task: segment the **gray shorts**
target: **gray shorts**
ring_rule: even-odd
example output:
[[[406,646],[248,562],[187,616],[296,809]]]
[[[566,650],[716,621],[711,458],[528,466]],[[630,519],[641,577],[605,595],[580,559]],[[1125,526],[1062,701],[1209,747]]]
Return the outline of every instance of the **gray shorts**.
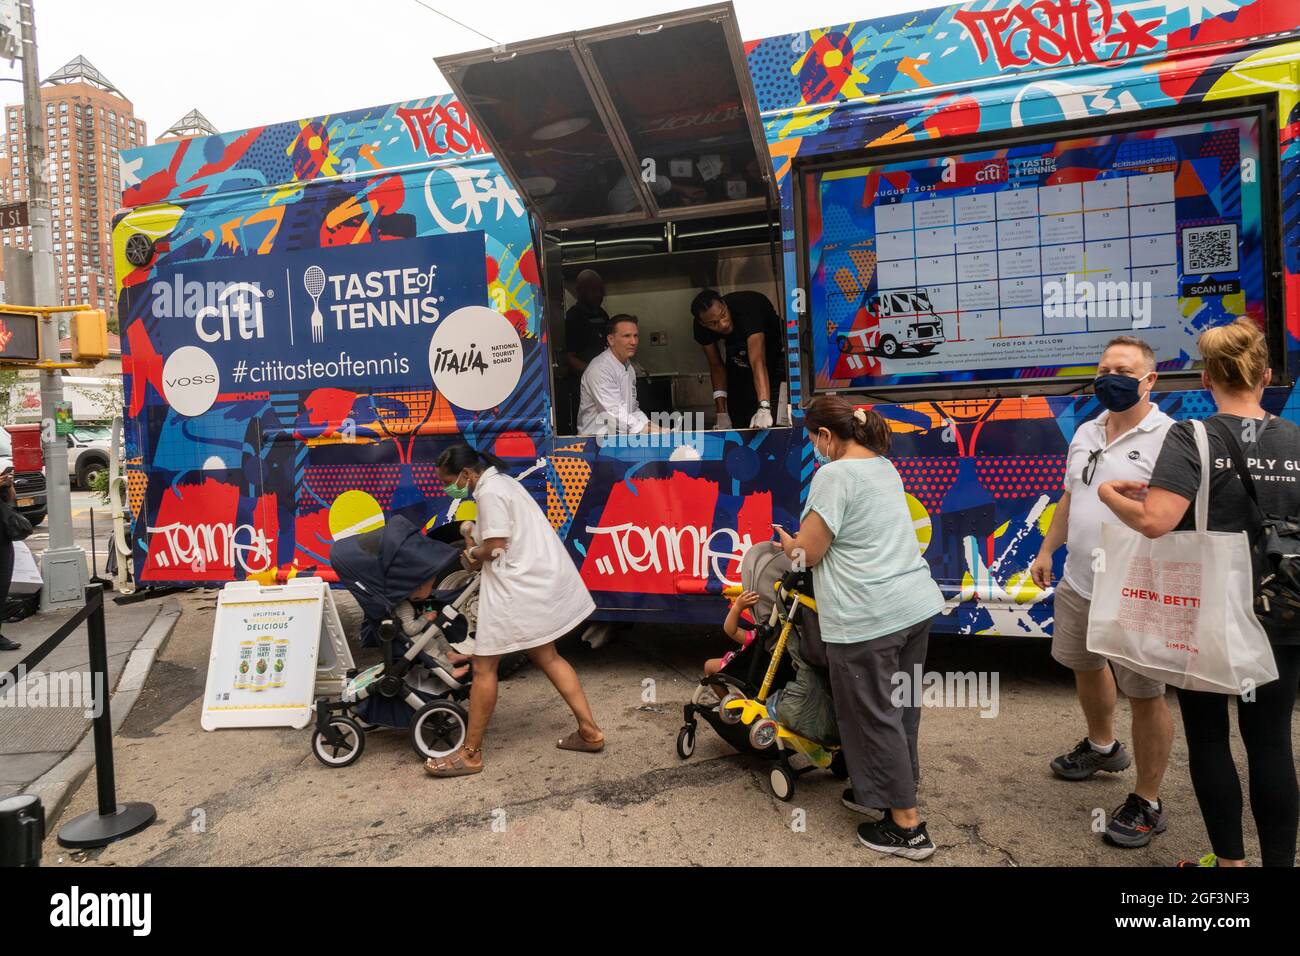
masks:
[[[1165,685],[1135,672],[1122,664],[1090,651],[1086,647],[1090,602],[1071,588],[1062,579],[1054,590],[1054,619],[1051,655],[1055,660],[1074,671],[1096,671],[1110,663],[1118,688],[1130,699],[1147,699],[1164,696]]]

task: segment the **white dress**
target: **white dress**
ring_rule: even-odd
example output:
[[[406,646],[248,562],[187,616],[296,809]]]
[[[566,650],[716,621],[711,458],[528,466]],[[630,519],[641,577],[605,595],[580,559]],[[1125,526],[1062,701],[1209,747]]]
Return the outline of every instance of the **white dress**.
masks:
[[[506,552],[494,561],[485,559],[481,575],[475,649],[476,655],[493,656],[545,645],[581,624],[596,608],[573,562],[542,511],[520,482],[490,466],[479,478],[473,495],[477,508],[474,536],[476,543],[493,538],[507,538]]]

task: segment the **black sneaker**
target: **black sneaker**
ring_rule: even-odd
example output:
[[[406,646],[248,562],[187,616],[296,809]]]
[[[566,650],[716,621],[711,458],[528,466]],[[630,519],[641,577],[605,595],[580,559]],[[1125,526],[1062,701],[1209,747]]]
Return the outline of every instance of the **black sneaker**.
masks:
[[[914,861],[925,860],[935,852],[935,846],[929,836],[924,821],[912,829],[900,828],[888,814],[884,820],[861,823],[857,829],[859,842],[869,848],[882,853],[901,856]]]
[[[865,815],[877,815],[884,816],[889,812],[883,808],[873,808],[857,803],[853,788],[849,787],[844,790],[842,794],[841,801],[842,805],[854,812]]]
[[[1104,838],[1112,844],[1127,848],[1136,848],[1148,845],[1154,835],[1164,832],[1167,828],[1167,821],[1162,802],[1159,810],[1153,810],[1145,799],[1134,793],[1130,793],[1123,804],[1115,811],[1104,833]]]
[[[0,635],[0,651],[13,651],[20,650],[22,645]]]
[[[1121,742],[1115,741],[1109,753],[1101,753],[1095,750],[1086,737],[1070,753],[1054,758],[1051,763],[1051,769],[1055,775],[1063,779],[1074,781],[1086,780],[1098,771],[1118,772],[1130,767],[1131,757]]]

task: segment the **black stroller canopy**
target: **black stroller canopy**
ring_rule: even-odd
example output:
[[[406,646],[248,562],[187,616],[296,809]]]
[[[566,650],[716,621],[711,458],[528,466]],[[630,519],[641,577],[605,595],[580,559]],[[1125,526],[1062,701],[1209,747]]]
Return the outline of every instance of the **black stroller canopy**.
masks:
[[[331,550],[330,563],[341,583],[353,593],[368,618],[383,618],[392,613],[393,608],[424,582],[441,575],[449,565],[458,564],[459,548],[428,538],[408,519],[400,515],[389,516],[384,528],[351,536],[335,542]]]

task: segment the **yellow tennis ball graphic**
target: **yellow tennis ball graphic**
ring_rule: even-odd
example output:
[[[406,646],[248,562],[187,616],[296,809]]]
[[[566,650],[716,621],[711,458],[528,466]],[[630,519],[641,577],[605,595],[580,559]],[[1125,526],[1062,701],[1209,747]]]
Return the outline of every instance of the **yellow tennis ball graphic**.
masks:
[[[383,527],[384,517],[382,509],[374,497],[367,493],[359,490],[349,490],[338,496],[331,505],[329,513],[329,525],[332,537],[337,540]]]
[[[932,524],[929,514],[919,500],[910,494],[905,494],[906,500],[914,531],[922,554],[928,549],[932,536]]]

